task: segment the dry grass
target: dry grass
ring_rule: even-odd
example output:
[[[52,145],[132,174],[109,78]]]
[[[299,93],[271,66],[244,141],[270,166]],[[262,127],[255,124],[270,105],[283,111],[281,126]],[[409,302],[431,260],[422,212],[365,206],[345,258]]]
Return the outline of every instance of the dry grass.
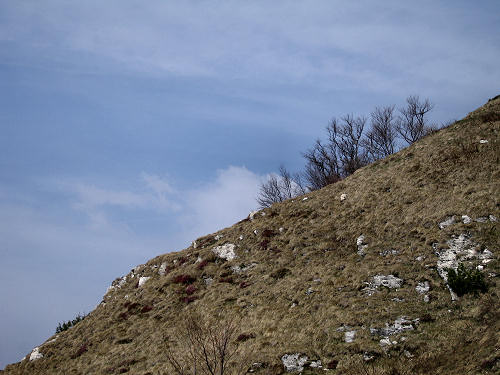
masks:
[[[252,221],[246,220],[196,241],[197,247],[156,257],[130,274],[124,286],[107,294],[100,305],[78,325],[60,334],[55,342],[43,344],[40,349],[45,358],[32,362],[26,361],[6,367],[5,374],[171,374],[165,354],[165,338],[176,340],[171,336],[185,315],[194,311],[202,316],[215,317],[222,310],[240,320],[239,333],[248,335],[239,344],[239,356],[262,364],[254,370],[259,374],[279,374],[283,372],[280,357],[286,353],[305,353],[312,359],[320,359],[324,365],[339,362],[329,374],[486,374],[500,371],[500,329],[498,277],[488,277],[489,292],[478,297],[466,296],[455,302],[451,301],[449,292],[436,270],[437,257],[431,244],[443,247],[452,236],[467,233],[478,243],[492,251],[496,258],[487,265],[485,272],[500,275],[498,222],[458,223],[439,230],[438,223],[450,216],[467,215],[474,219],[492,214],[500,218],[499,120],[500,102],[499,97],[453,125],[430,135],[405,150],[365,167],[346,179],[319,191],[267,208]],[[380,337],[370,333],[370,328],[381,328],[401,316],[420,320],[415,328],[390,337],[398,343],[384,349],[379,344]],[[405,280],[400,289],[381,288],[369,297],[363,289],[375,274],[392,274]],[[235,243],[238,257],[230,262],[215,257],[210,249],[226,243]],[[423,280],[430,283],[430,303],[425,303],[414,287]],[[347,344],[338,328],[346,325],[357,331],[354,342]],[[364,258],[357,254],[356,240],[362,233],[368,246]],[[138,276],[152,276],[142,288],[136,288]],[[160,276],[157,271],[164,261],[168,265],[166,275]],[[245,271],[234,273],[232,266],[249,267]],[[324,373],[308,367],[303,374]],[[362,360],[365,352],[374,358],[368,362]],[[339,199],[342,193],[348,194],[345,202]]]

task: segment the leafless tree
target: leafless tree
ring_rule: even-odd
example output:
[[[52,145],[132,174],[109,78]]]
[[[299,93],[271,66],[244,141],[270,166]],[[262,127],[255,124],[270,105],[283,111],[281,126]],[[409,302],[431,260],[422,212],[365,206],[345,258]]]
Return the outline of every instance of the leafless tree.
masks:
[[[210,322],[202,317],[198,314],[190,313],[184,322],[175,331],[175,344],[167,346],[166,355],[167,360],[177,375],[233,375],[244,374],[246,371],[247,361],[241,360],[237,363],[232,361],[238,352],[238,347],[236,341],[238,333],[238,325],[235,319],[229,319],[217,320]]]
[[[434,106],[427,98],[422,103],[418,95],[408,96],[406,100],[407,104],[406,107],[399,109],[400,115],[397,120],[396,125],[396,129],[401,138],[409,144],[413,143],[425,136],[432,128],[428,123],[426,116],[428,112],[430,112]]]
[[[318,139],[313,147],[303,154],[303,156],[306,160],[306,165],[303,174],[310,190],[317,190],[323,187],[340,180],[340,164],[335,143],[327,142],[329,143],[324,144]]]
[[[331,122],[327,127],[328,139],[324,144],[318,139],[313,147],[302,155],[306,160],[306,166],[303,174],[310,190],[315,190],[336,182],[342,178],[347,176],[368,163],[368,155],[365,149],[363,139],[363,133],[367,119],[364,117],[355,117],[352,115],[347,115],[339,119],[333,118]]]
[[[327,129],[330,143],[335,145],[340,163],[340,169],[342,177],[348,176],[368,163],[368,159],[366,151],[363,146],[362,138],[364,129],[367,121],[366,117],[362,116],[354,117],[352,114],[342,117],[340,122],[333,118]]]
[[[376,107],[374,111],[371,114],[371,128],[363,141],[363,143],[369,155],[371,161],[377,160],[388,156],[392,154],[396,151],[396,132],[394,112],[394,106],[387,106],[383,107]]]
[[[261,185],[259,195],[257,201],[261,208],[269,207],[274,203],[281,202],[285,200],[293,198],[299,195],[305,194],[307,190],[302,182],[302,176],[299,174],[292,175],[282,164],[279,169],[279,175],[273,174],[269,176],[268,180]]]

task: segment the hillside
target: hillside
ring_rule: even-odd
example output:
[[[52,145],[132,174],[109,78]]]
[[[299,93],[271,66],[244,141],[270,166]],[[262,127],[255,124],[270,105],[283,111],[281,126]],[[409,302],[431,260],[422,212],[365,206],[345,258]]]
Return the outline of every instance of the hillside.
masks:
[[[359,170],[348,178],[325,188],[262,210],[234,225],[194,241],[192,246],[179,252],[160,255],[115,281],[94,311],[74,327],[50,338],[22,361],[6,367],[2,374],[174,374],[165,354],[168,342],[175,343],[179,335],[176,329],[189,312],[195,311],[204,319],[237,318],[239,352],[234,359],[255,374],[277,374],[294,371],[310,374],[414,374],[500,373],[499,238],[500,198],[500,96],[456,123],[426,137],[408,148]],[[457,267],[460,262],[480,268],[489,286],[487,293],[453,295],[446,285],[446,267]]]

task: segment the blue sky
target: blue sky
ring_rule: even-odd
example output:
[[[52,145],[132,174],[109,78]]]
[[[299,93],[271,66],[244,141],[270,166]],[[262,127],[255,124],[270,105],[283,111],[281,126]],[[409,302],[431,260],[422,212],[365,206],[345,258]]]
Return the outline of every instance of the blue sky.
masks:
[[[2,268],[0,279],[0,368],[20,359],[52,334],[59,321],[72,319],[78,312],[88,312],[98,303],[112,280],[160,253],[182,249],[197,237],[235,223],[256,206],[255,200],[261,180],[283,163],[293,171],[304,165],[300,154],[313,144],[332,117],[351,113],[368,115],[375,106],[391,104],[402,106],[407,95],[417,94],[436,103],[431,118],[438,123],[461,117],[499,93],[500,71],[500,4],[496,1],[347,2],[343,1],[142,1],[122,0],[69,2],[60,0],[5,0],[0,3],[0,253]]]

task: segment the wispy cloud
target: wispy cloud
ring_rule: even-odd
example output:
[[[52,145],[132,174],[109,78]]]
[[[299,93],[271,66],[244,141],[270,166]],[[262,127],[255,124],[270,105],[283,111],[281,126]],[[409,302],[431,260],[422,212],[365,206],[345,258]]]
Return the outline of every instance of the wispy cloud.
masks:
[[[88,53],[95,57],[114,60],[123,67],[149,73],[231,78],[288,82],[307,82],[316,85],[344,87],[398,90],[402,84],[419,89],[434,81],[437,87],[441,84],[466,85],[471,81],[499,75],[494,65],[500,54],[495,36],[482,33],[480,41],[474,18],[482,18],[485,25],[499,20],[492,12],[472,11],[463,7],[453,7],[429,1],[417,4],[403,4],[399,1],[349,3],[337,1],[271,2],[176,2],[150,1],[147,6],[135,1],[87,2],[76,4],[53,0],[42,3],[34,1],[4,5],[4,21],[0,29],[4,39],[22,41],[38,50],[53,51],[55,55],[63,58],[71,51]],[[474,75],[462,74],[450,67],[459,67],[461,72],[474,71]],[[442,19],[454,19],[444,26]],[[484,68],[476,70],[478,64]]]

